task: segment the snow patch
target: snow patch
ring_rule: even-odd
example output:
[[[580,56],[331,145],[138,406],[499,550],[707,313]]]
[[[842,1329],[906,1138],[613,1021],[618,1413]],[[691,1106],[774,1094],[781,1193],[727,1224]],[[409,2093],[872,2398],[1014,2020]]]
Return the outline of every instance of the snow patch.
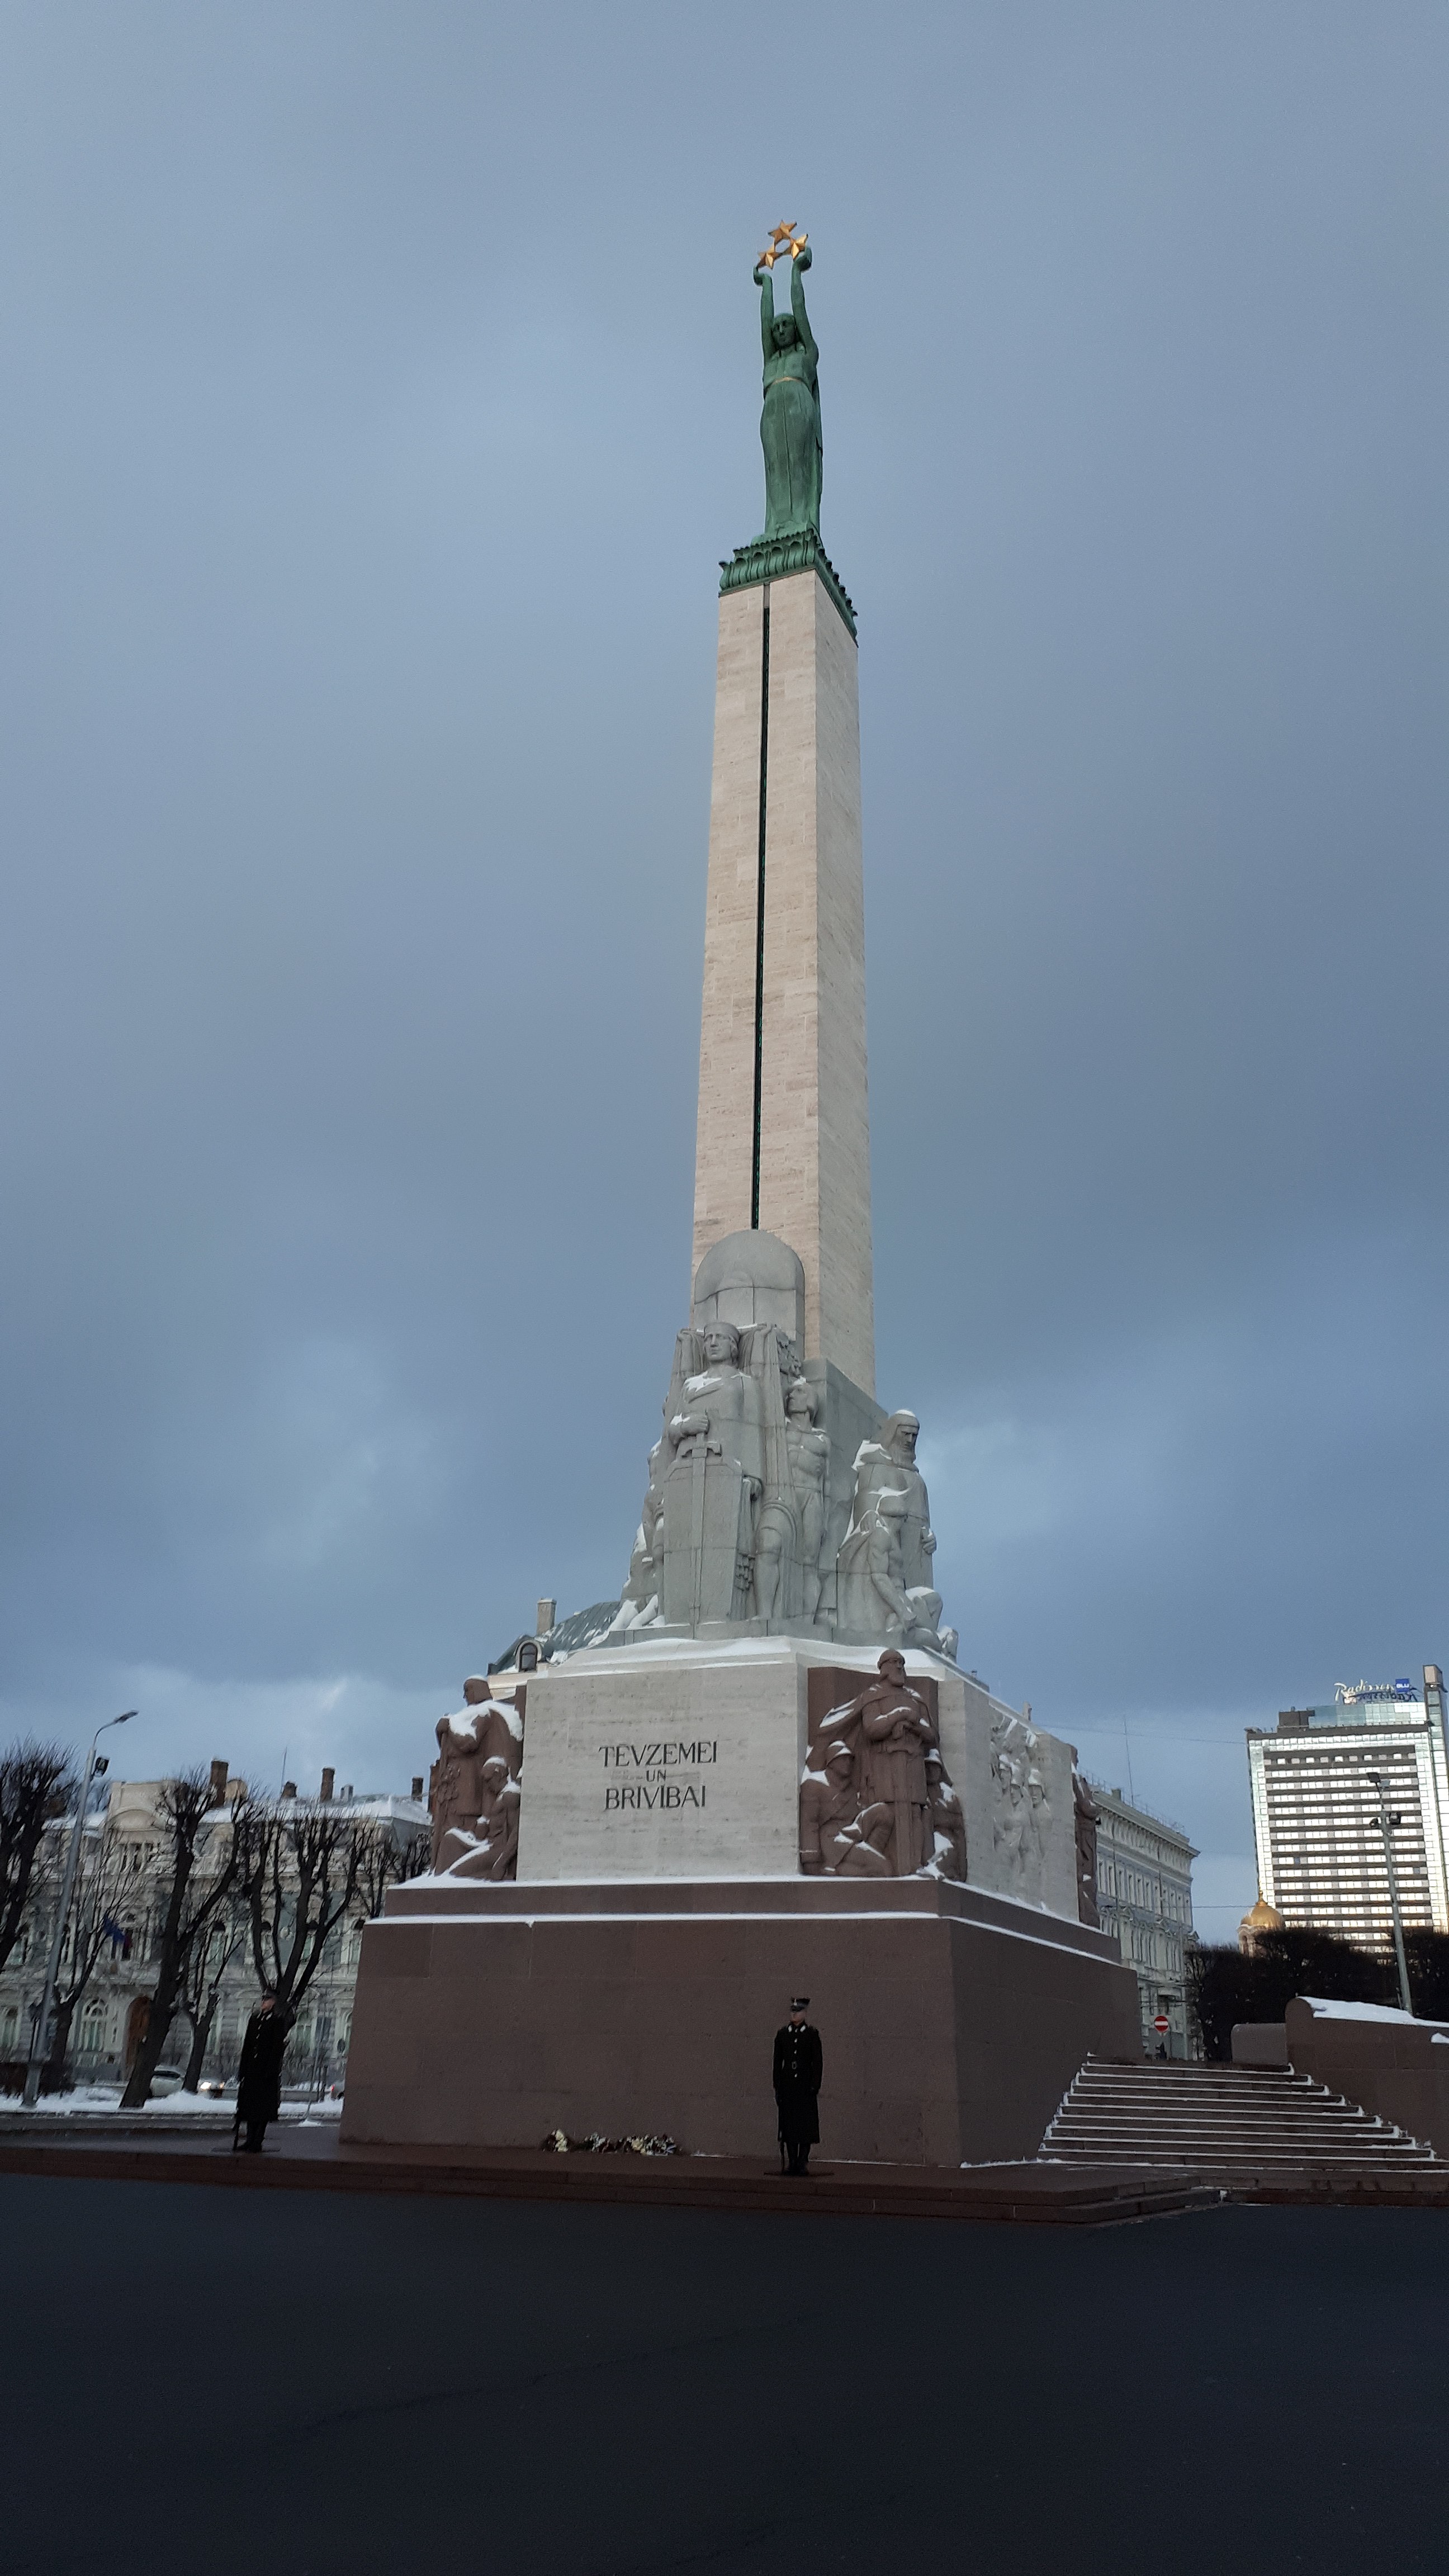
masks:
[[[1449,2031],[1449,2025],[1428,2023],[1398,2008],[1391,2008],[1362,2002],[1304,1996],[1299,1999],[1307,2004],[1317,2018],[1385,2023],[1407,2027],[1428,2028],[1436,2032]]]

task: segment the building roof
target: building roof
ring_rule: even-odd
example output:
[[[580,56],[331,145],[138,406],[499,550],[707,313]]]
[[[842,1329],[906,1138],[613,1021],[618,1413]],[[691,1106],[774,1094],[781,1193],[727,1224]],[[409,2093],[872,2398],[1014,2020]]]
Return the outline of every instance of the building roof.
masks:
[[[1254,1933],[1285,1930],[1286,1918],[1262,1897],[1261,1889],[1254,1904],[1242,1919],[1238,1931]]]
[[[1109,1786],[1084,1771],[1082,1775],[1096,1800],[1102,1802],[1104,1814],[1114,1812],[1179,1845],[1190,1859],[1198,1857],[1198,1847],[1194,1846],[1184,1828],[1173,1820],[1168,1820],[1125,1795],[1119,1786]]]

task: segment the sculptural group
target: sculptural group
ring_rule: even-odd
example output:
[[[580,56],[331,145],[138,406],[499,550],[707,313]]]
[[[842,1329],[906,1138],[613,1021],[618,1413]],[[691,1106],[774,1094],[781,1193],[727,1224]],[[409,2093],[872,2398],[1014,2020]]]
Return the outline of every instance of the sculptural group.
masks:
[[[705,1622],[815,1622],[820,1616],[827,1572],[829,1441],[816,1424],[817,1393],[799,1372],[795,1345],[771,1323],[744,1328],[712,1319],[678,1335],[661,1439],[649,1454],[649,1482],[616,1629],[631,1630],[662,1624],[693,1628]]]
[[[924,1874],[964,1881],[967,1863],[964,1812],[945,1767],[929,1702],[908,1680],[903,1654],[890,1648],[879,1657],[877,1676],[859,1695],[828,1713],[810,1750],[800,1789],[800,1867],[805,1874],[884,1878]]]
[[[438,1754],[429,1777],[429,1802],[432,1825],[431,1864],[434,1873],[499,1882],[516,1877],[521,1797],[518,1778],[523,1750],[523,1718],[516,1708],[494,1699],[487,1678],[473,1675],[464,1683],[465,1709],[440,1719],[436,1731]]]
[[[661,1437],[648,1456],[649,1481],[614,1633],[749,1623],[815,1629],[832,1636],[920,1646],[955,1655],[955,1631],[941,1629],[942,1602],[931,1580],[935,1545],[926,1486],[915,1459],[920,1422],[910,1411],[895,1412],[856,1452],[848,1520],[843,1504],[832,1531],[831,1441],[821,1418],[821,1391],[801,1371],[795,1339],[770,1321],[741,1327],[712,1315],[678,1334]]]

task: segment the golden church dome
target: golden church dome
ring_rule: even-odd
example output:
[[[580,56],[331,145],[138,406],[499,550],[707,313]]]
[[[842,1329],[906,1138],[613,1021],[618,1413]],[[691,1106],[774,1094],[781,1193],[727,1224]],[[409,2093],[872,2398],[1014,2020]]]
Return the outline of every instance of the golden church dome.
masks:
[[[1241,1920],[1238,1930],[1238,1943],[1241,1948],[1249,1948],[1260,1934],[1284,1930],[1286,1926],[1284,1917],[1275,1907],[1266,1901],[1259,1890],[1255,1903]]]

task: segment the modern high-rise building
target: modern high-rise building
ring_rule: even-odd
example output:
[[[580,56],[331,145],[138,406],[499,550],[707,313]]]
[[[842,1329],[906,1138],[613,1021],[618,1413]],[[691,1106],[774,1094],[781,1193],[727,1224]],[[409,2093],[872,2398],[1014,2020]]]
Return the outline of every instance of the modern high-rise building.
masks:
[[[1449,1782],[1443,1678],[1438,1665],[1425,1665],[1422,1691],[1408,1678],[1385,1684],[1340,1685],[1330,1706],[1280,1711],[1276,1730],[1246,1729],[1260,1895],[1291,1925],[1327,1932],[1384,1955],[1392,1950],[1393,1928],[1388,1856],[1380,1816],[1395,1818],[1389,1838],[1404,1928],[1449,1931]]]

